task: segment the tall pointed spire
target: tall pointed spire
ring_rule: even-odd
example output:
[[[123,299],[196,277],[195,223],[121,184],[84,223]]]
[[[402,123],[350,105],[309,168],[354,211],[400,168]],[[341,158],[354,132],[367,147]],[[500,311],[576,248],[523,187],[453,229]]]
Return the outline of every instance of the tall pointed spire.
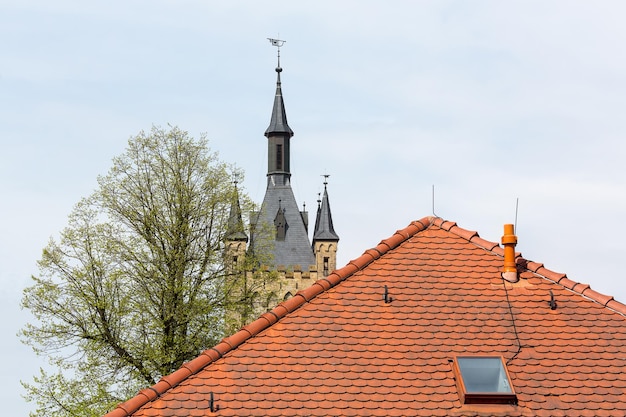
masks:
[[[313,243],[319,240],[330,241],[338,241],[339,238],[334,229],[333,224],[327,189],[327,180],[329,175],[324,175],[325,178],[324,183],[324,190],[323,195],[320,201],[319,200],[316,222],[313,237]]]
[[[280,66],[280,48],[285,41],[268,38],[274,46],[278,47],[277,83],[275,96],[270,123],[264,134],[268,140],[268,184],[277,185],[285,185],[289,183],[291,174],[290,171],[290,140],[294,133],[288,125],[282,93],[280,75],[282,69]]]
[[[268,38],[275,47],[276,45],[278,49],[277,56],[277,66],[275,70],[277,74],[276,92],[270,123],[265,132],[265,136],[269,138],[271,134],[276,133],[289,134],[289,138],[295,134],[289,126],[288,127],[287,119],[282,92],[280,75],[282,71],[280,64],[280,48],[286,41]]]
[[[300,211],[296,202],[290,183],[290,142],[293,132],[288,125],[282,94],[281,83],[280,48],[278,58],[276,91],[270,124],[264,134],[267,138],[268,154],[267,188],[260,212],[255,220],[258,237],[264,231],[271,231],[272,238],[271,245],[272,260],[275,267],[293,268],[307,270],[317,262],[312,250],[305,220],[306,214]],[[279,48],[283,45],[284,41],[273,39],[269,39],[271,43]],[[257,239],[253,235],[252,240],[253,251],[255,245],[262,245],[261,239]]]

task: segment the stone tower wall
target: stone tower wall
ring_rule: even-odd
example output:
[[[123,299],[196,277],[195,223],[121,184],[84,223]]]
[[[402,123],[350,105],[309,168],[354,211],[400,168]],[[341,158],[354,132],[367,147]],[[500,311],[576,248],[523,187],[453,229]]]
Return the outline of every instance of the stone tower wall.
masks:
[[[338,242],[330,241],[315,241],[314,246],[314,252],[316,259],[316,269],[319,274],[320,278],[328,275],[337,268],[336,261]]]

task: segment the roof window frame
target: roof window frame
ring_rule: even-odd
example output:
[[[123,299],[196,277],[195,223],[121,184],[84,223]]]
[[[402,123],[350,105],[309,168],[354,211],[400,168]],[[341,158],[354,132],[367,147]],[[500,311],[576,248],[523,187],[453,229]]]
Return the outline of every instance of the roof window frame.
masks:
[[[506,366],[506,364],[502,356],[496,355],[459,355],[454,357],[453,364],[453,370],[460,399],[462,404],[517,404],[517,397],[513,386],[511,377]],[[463,377],[462,367],[459,363],[459,359],[463,360],[482,359],[499,360],[501,367],[497,373],[503,373],[506,378],[505,384],[508,385],[509,391],[497,391],[485,390],[467,389],[469,385]],[[502,378],[501,374],[496,378]]]

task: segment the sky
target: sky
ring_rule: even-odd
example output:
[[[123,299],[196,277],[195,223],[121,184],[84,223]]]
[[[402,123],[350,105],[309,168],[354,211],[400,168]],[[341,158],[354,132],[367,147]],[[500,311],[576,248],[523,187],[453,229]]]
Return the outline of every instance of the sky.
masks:
[[[32,317],[19,307],[23,289],[29,285],[43,247],[64,228],[73,206],[95,189],[97,176],[107,173],[113,157],[124,152],[129,137],[155,126],[175,125],[196,137],[204,133],[223,161],[235,163],[246,172],[242,189],[260,203],[265,191],[267,166],[265,130],[268,126],[275,89],[276,50],[266,38],[286,40],[281,52],[282,88],[290,127],[295,131],[291,153],[292,184],[297,201],[314,211],[325,173],[330,175],[328,189],[335,229],[340,236],[338,262],[341,267],[412,221],[435,214],[492,241],[500,241],[505,223],[517,223],[518,250],[527,258],[626,303],[625,245],[626,225],[626,116],[626,3],[619,1],[385,1],[353,0],[253,1],[163,0],[90,2],[63,0],[0,0],[0,352],[5,360],[0,379],[0,398],[6,415],[26,415],[34,407],[22,400],[20,380],[29,381],[44,363],[15,334]]]

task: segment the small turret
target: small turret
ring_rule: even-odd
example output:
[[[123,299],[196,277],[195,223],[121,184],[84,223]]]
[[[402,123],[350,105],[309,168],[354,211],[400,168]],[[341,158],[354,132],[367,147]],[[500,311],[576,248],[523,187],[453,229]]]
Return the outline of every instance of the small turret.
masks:
[[[224,240],[225,242],[225,246],[226,266],[233,270],[244,261],[248,239],[243,222],[237,187],[237,183],[235,180],[234,187],[234,196],[231,204],[227,228]]]
[[[313,249],[316,259],[317,270],[321,275],[326,276],[336,268],[336,257],[339,238],[334,229],[328,195],[327,187],[329,175],[324,175],[324,191],[320,201],[318,199],[318,207],[313,239]]]

